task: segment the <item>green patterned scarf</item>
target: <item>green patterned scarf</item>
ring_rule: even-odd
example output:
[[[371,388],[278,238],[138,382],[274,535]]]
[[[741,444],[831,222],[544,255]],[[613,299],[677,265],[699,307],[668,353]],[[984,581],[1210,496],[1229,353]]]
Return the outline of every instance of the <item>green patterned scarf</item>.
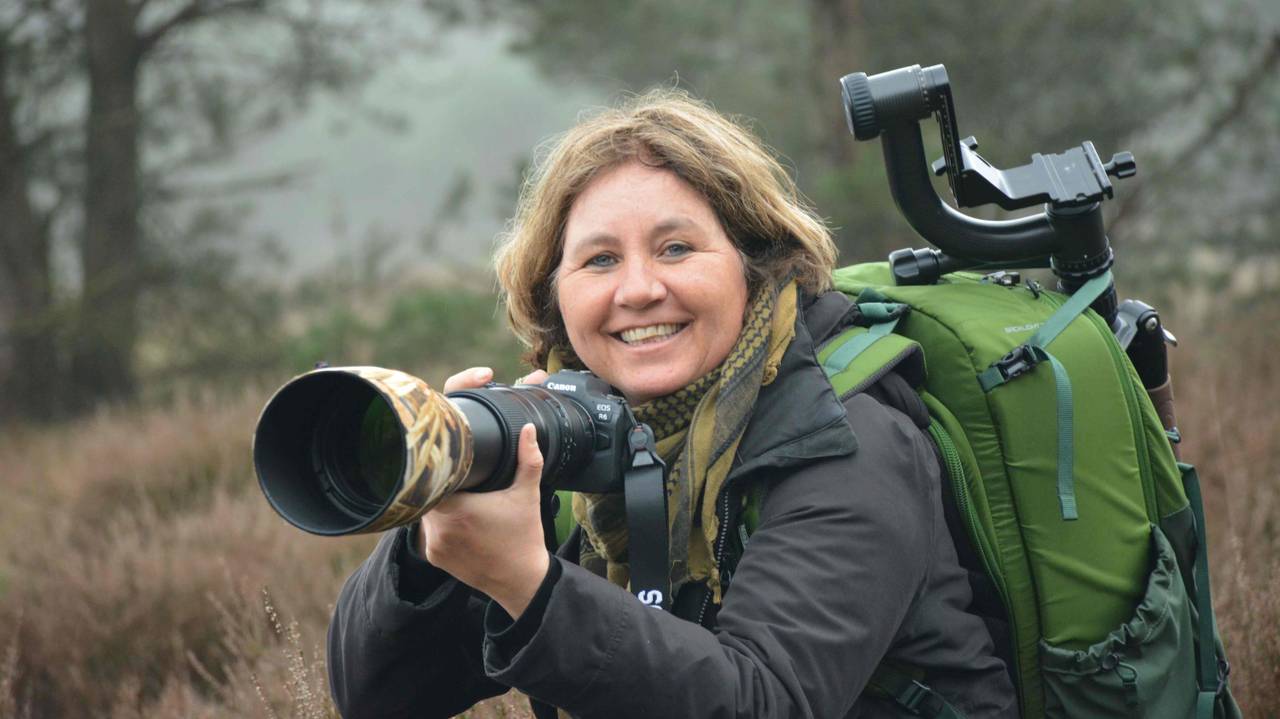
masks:
[[[681,390],[632,408],[638,420],[649,424],[656,436],[658,451],[668,466],[668,513],[671,554],[670,578],[673,597],[688,581],[706,582],[718,604],[721,600],[721,582],[712,547],[718,532],[715,501],[726,478],[761,387],[774,381],[783,355],[794,336],[797,296],[796,282],[790,281],[776,292],[768,288],[757,293],[746,316],[740,337],[722,364]],[[579,564],[623,588],[629,584],[625,503],[623,494],[574,494],[573,513],[585,533]],[[563,353],[552,351],[547,367],[551,373],[561,368]]]

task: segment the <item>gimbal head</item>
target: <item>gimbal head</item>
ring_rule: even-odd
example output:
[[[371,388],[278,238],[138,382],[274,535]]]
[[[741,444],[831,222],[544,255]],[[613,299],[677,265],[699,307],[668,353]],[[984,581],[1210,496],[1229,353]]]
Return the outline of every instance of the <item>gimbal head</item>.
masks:
[[[954,104],[946,70],[941,64],[926,68],[915,65],[870,76],[856,72],[841,79],[843,101],[850,130],[859,141],[881,138],[891,192],[901,212],[922,237],[942,250],[898,250],[889,257],[898,284],[931,284],[946,272],[978,267],[1052,267],[1067,293],[1109,269],[1114,258],[1102,223],[1101,202],[1114,194],[1109,177],[1126,178],[1137,173],[1133,154],[1123,151],[1104,164],[1090,141],[1059,154],[1033,154],[1029,164],[1008,170],[996,169],[976,152],[978,142],[972,137],[958,139]],[[934,190],[928,174],[930,166],[936,175],[945,173],[958,207],[972,207],[994,203],[1008,211],[1045,203],[1045,212],[1015,220],[989,221],[966,216],[943,202]],[[930,165],[926,162],[919,121],[934,115],[942,132],[944,156]],[[1109,321],[1115,317],[1114,291],[1102,296],[1093,308]]]

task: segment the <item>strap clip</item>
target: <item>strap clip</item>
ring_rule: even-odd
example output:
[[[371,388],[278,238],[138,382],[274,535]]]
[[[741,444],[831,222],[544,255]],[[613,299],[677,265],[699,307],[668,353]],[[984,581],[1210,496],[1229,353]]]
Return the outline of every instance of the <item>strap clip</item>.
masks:
[[[657,453],[655,436],[652,429],[648,425],[641,423],[634,426],[628,436],[629,449],[632,454],[631,468],[639,468],[663,464]]]
[[[899,703],[905,708],[914,713],[918,707],[931,692],[929,688],[917,681],[913,681],[906,688],[898,698]]]
[[[948,706],[931,688],[914,679],[897,698],[897,702],[911,713],[923,717],[939,717]]]
[[[1000,374],[1003,380],[1007,382],[1032,370],[1043,358],[1032,345],[1023,344],[1016,347],[992,365]]]

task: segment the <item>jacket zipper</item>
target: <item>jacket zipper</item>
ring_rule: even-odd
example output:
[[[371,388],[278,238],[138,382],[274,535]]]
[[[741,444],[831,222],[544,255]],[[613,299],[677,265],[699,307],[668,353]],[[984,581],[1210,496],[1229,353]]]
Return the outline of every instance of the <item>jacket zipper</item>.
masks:
[[[726,482],[721,488],[717,506],[717,517],[718,523],[714,562],[717,572],[723,565],[724,555],[728,534],[726,527],[729,511],[730,491],[729,493],[730,482]],[[698,613],[696,623],[700,626],[704,626],[703,622],[711,601],[712,592],[708,586]],[[724,578],[722,574],[722,592],[723,590]]]

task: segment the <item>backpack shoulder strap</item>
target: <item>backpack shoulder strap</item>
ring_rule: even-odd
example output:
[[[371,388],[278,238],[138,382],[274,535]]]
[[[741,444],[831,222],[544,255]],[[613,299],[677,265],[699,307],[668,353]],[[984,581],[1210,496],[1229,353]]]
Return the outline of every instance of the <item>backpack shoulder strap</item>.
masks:
[[[896,371],[904,377],[912,387],[922,386],[926,375],[923,351],[918,343],[893,332],[899,322],[909,311],[909,305],[882,301],[877,298],[871,301],[860,301],[857,305],[861,315],[859,325],[846,329],[829,340],[819,349],[817,358],[838,396],[843,399],[866,389],[892,371]]]
[[[848,328],[823,343],[818,352],[817,358],[838,396],[842,400],[869,388],[892,371],[897,371],[914,389],[922,386],[926,375],[922,348],[914,341],[892,332],[899,320],[909,309],[908,305],[881,301],[883,297],[875,296],[876,301],[857,303],[861,316],[859,325]],[[740,518],[741,542],[744,547],[759,522],[759,511],[765,494],[764,485],[756,485],[749,489],[744,501],[744,510]]]
[[[866,326],[854,326],[835,336],[819,350],[818,359],[838,396],[843,399],[867,389],[894,370],[914,388],[922,387],[926,375],[923,351],[918,343],[893,332],[899,321],[911,309],[906,304],[885,302],[883,297],[865,290],[859,297],[858,307]],[[920,680],[915,671],[903,669],[883,660],[876,668],[867,687],[868,693],[891,701],[912,715],[932,719],[963,719],[963,714]],[[761,496],[753,495],[749,500],[745,518],[747,524],[758,515]]]

